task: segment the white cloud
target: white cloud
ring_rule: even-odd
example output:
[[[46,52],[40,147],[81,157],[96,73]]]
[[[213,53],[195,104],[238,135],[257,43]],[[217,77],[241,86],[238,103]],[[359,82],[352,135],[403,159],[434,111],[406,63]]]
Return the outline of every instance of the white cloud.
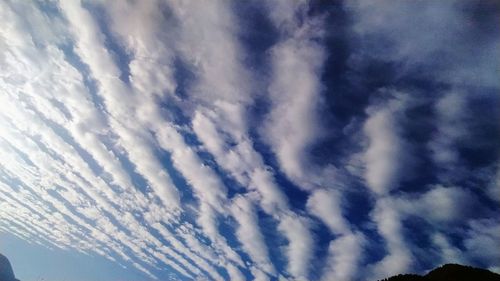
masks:
[[[353,280],[359,277],[359,265],[361,257],[363,253],[363,245],[366,241],[361,233],[349,233],[342,235],[330,242],[328,251],[329,255],[327,263],[322,276],[322,280],[335,280],[342,281]]]
[[[161,255],[133,237],[129,237],[103,217],[92,207],[95,203],[122,224],[119,228],[124,228],[134,233],[150,234],[133,217],[119,212],[144,210],[149,199],[138,193],[132,185],[130,178],[122,169],[121,164],[114,154],[117,150],[109,151],[100,139],[105,132],[95,130],[103,127],[103,120],[96,128],[93,118],[98,117],[100,113],[84,98],[87,94],[85,89],[77,83],[82,83],[80,75],[73,75],[74,71],[70,65],[58,62],[51,72],[44,72],[47,77],[39,81],[52,83],[51,88],[44,84],[38,85],[38,91],[43,95],[32,95],[30,98],[37,102],[30,104],[30,100],[26,99],[25,107],[34,107],[47,118],[69,129],[69,131],[79,143],[104,169],[111,177],[114,188],[102,180],[107,180],[107,175],[102,174],[102,178],[95,177],[88,164],[74,150],[70,144],[65,143],[66,139],[62,139],[56,132],[35,118],[39,117],[32,114],[33,124],[26,123],[23,116],[18,113],[24,112],[15,105],[16,110],[3,113],[10,121],[15,116],[16,126],[24,128],[21,133],[30,135],[35,132],[43,135],[42,142],[49,150],[41,152],[39,147],[31,145],[30,157],[37,157],[35,163],[39,164],[38,160],[43,161],[49,161],[48,170],[42,165],[35,167],[41,171],[42,183],[50,185],[54,181],[65,189],[58,192],[66,198],[85,217],[91,218],[97,223],[99,230],[92,229],[97,241],[111,242],[108,235],[112,233],[128,248],[134,251],[136,256],[140,257],[147,262],[153,261],[148,255],[152,256],[165,262],[182,274],[188,276],[192,275],[163,257],[164,254],[174,257],[192,272],[200,272],[168,248],[160,247]],[[146,173],[160,186],[159,190],[161,195],[162,188],[169,182],[158,178],[147,169],[149,163],[150,170],[155,169],[150,164],[158,161],[152,157],[153,161],[147,161],[141,165],[142,169],[146,168]],[[57,107],[50,107],[49,99],[60,100],[62,105],[68,106],[72,115],[70,123],[59,111]],[[141,143],[119,124],[114,122],[116,131],[120,137],[133,141],[135,146]],[[68,211],[58,202],[44,194],[43,197],[62,209],[57,209],[69,216],[80,224],[88,228],[79,218]],[[71,79],[48,80],[58,76],[61,64],[65,68],[66,76],[72,73]],[[26,148],[26,142],[19,142],[24,138],[12,138],[8,139],[23,152]],[[150,235],[143,237],[147,242],[157,246],[161,243]],[[62,59],[62,55],[53,49],[49,49],[49,53],[43,54]],[[50,91],[66,89],[71,93],[62,97]],[[169,222],[168,211],[163,209],[162,219]],[[77,191],[87,190],[82,193],[75,192],[75,187],[89,186],[88,188]],[[51,166],[52,163],[58,163],[57,159],[65,161],[71,165],[62,164]],[[142,158],[148,154],[149,147],[140,152]],[[116,187],[126,192],[119,197],[116,191]],[[162,197],[164,202],[169,200],[170,195],[166,194]],[[163,168],[157,166],[156,170],[164,174]],[[63,176],[74,183],[65,183]],[[28,83],[27,92],[31,96],[31,89]],[[7,126],[13,126],[12,122],[8,121]],[[79,173],[70,171],[74,167]],[[26,173],[18,169],[15,173]],[[27,65],[34,63],[30,61],[26,61]],[[119,254],[127,259],[125,254]],[[32,75],[27,71],[26,76]],[[111,61],[109,67],[113,68]],[[109,234],[98,233],[102,231]],[[54,172],[56,176],[51,177]],[[113,207],[118,206],[118,210]]]
[[[316,216],[322,220],[329,228],[332,233],[337,234],[341,234],[345,233],[350,232],[349,225],[345,220],[342,214],[342,199],[339,192],[334,190],[323,190],[319,189],[314,191],[308,199],[307,206],[310,213]]]
[[[256,264],[257,267],[270,274],[275,274],[275,269],[268,257],[268,250],[258,224],[257,215],[252,204],[248,200],[243,197],[239,197],[233,200],[232,212],[239,225],[237,232],[238,238],[242,243],[245,250]]]
[[[77,37],[77,54],[88,64],[94,78],[99,82],[101,95],[108,111],[111,115],[110,125],[121,138],[120,144],[125,147],[129,157],[137,164],[135,168],[147,178],[155,192],[161,199],[167,208],[179,208],[179,195],[171,181],[145,140],[140,140],[134,136],[141,135],[141,130],[133,130],[130,126],[140,126],[130,113],[135,111],[134,106],[135,99],[131,92],[119,79],[120,74],[109,53],[104,47],[102,35],[88,11],[79,6],[76,2],[62,2],[61,7],[71,24],[71,29]]]
[[[215,128],[215,124],[204,115],[198,112],[193,122],[193,126],[195,131],[209,150],[216,158],[217,162],[231,173],[234,174],[236,179],[240,179],[242,184],[249,189],[258,191],[259,195],[258,199],[263,210],[274,217],[279,223],[278,229],[288,239],[287,255],[289,262],[290,271],[294,276],[307,273],[307,262],[311,257],[313,251],[309,248],[314,245],[308,224],[301,218],[294,215],[289,206],[286,197],[276,184],[270,171],[263,165],[261,157],[253,150],[251,145],[246,137],[240,139],[237,145],[227,151],[222,142],[214,141],[220,138],[219,131]],[[233,153],[239,156],[240,161],[228,161]],[[225,123],[216,123],[222,127]],[[294,224],[288,225],[291,221]]]
[[[445,171],[440,176],[447,181],[452,180],[456,177],[462,176],[463,164],[457,146],[459,142],[467,137],[468,132],[465,118],[467,115],[466,101],[467,97],[465,93],[456,90],[449,93],[444,94],[444,96],[438,100],[435,105],[435,109],[437,116],[437,120],[436,124],[437,130],[432,139],[429,143],[429,147],[432,153],[433,159],[438,166]]]
[[[383,278],[404,272],[408,272],[414,262],[414,258],[410,248],[403,236],[403,227],[400,215],[392,200],[386,197],[378,200],[372,214],[373,221],[375,222],[379,233],[385,240],[387,254],[382,259],[372,266],[373,278]]]
[[[226,268],[230,278],[230,280],[235,280],[240,281],[246,280],[246,279],[241,272],[237,267],[231,264],[228,264]]]
[[[488,20],[484,15],[480,16],[473,13],[470,5],[493,10],[497,9],[495,5],[491,5],[456,1],[434,2],[406,2],[382,1],[375,3],[364,0],[357,0],[347,2],[346,8],[353,20],[353,30],[360,38],[359,54],[364,54],[384,61],[401,63],[400,74],[413,73],[416,69],[419,73],[425,68],[423,75],[441,82],[462,86],[467,85],[480,85],[499,89],[499,83],[493,74],[498,71],[498,58],[493,54],[494,46],[498,46],[499,39],[496,32],[486,28],[477,28],[483,19]],[[481,54],[475,55],[474,40],[481,37]],[[415,14],[416,9],[421,12]]]
[[[319,107],[321,86],[320,77],[322,62],[324,54],[321,46],[311,40],[310,36],[314,36],[316,26],[310,26],[306,25],[294,31],[295,33],[272,48],[270,59],[272,63],[272,81],[269,88],[269,96],[271,104],[271,110],[261,131],[265,141],[270,145],[278,160],[280,167],[287,176],[303,188],[311,188],[307,179],[308,170],[306,164],[308,160],[307,152],[309,147],[316,139],[320,133],[319,120],[317,114]]]
[[[295,215],[286,215],[280,222],[278,227],[284,234],[287,238],[289,242],[286,249],[288,258],[288,270],[291,275],[297,279],[302,280],[308,280],[308,272],[314,249],[314,241],[309,229],[309,222],[303,217]]]
[[[452,245],[446,236],[440,233],[435,233],[432,237],[433,242],[438,248],[440,252],[442,263],[451,263],[468,264],[467,260],[463,252],[458,248]]]
[[[364,155],[365,169],[365,179],[370,189],[377,194],[382,195],[398,187],[398,185],[404,171],[404,167],[407,163],[408,153],[405,147],[405,142],[399,134],[398,123],[397,125],[398,111],[403,105],[401,100],[391,100],[383,107],[371,107],[368,111],[369,116],[363,127],[363,131],[368,139],[368,145]]]
[[[471,257],[479,260],[489,267],[494,267],[498,268],[500,265],[500,253],[496,250],[500,245],[500,223],[494,219],[479,219],[477,220],[472,220],[469,224],[469,228],[464,242],[465,252]]]
[[[458,187],[452,187],[434,186],[428,191],[415,196],[402,197],[394,200],[401,215],[405,215],[420,216],[432,223],[437,227],[464,221],[474,215],[475,216],[479,215],[483,210],[476,195],[467,189]]]
[[[233,116],[229,115],[231,112],[226,112],[224,106],[228,103],[232,106],[237,106],[251,101],[247,78],[247,71],[240,62],[241,47],[235,35],[238,26],[229,5],[222,1],[212,1],[208,3],[201,3],[197,1],[172,1],[170,7],[175,16],[179,19],[180,31],[176,47],[184,59],[194,66],[198,79],[190,88],[189,96],[203,103],[214,104],[220,103],[220,109],[222,114],[229,113],[227,122],[243,125],[244,121],[237,115]]]
[[[187,62],[191,63],[198,78],[189,88],[189,97],[195,101],[200,101],[203,106],[199,106],[194,110],[193,129],[208,151],[213,154],[218,164],[236,178],[240,184],[249,189],[258,191],[262,208],[279,221],[283,220],[279,213],[289,211],[287,200],[274,181],[264,165],[260,155],[255,151],[248,135],[246,121],[247,107],[251,101],[250,93],[251,88],[248,82],[249,74],[241,63],[241,49],[235,38],[234,20],[228,10],[218,2],[214,2],[207,6],[201,7],[193,2],[184,2],[183,5],[175,5],[174,12],[181,20],[181,32],[177,45]],[[300,244],[301,238],[293,234],[294,230],[283,228],[284,235],[288,238],[291,245]],[[303,248],[295,248],[288,253],[297,255]],[[209,34],[209,40],[198,34]],[[233,143],[231,147],[226,146],[228,142]],[[217,10],[217,16],[212,12]],[[213,46],[216,41],[218,46]],[[303,253],[306,257],[308,252]]]

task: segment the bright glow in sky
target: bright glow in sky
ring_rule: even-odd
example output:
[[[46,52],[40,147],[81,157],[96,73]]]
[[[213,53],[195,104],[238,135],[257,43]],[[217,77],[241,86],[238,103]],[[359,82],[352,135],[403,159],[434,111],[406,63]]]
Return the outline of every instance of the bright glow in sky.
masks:
[[[164,1],[46,0],[20,1],[2,0],[0,8],[0,251],[11,257],[16,275],[22,280],[271,280],[373,280],[404,272],[420,273],[447,262],[468,264],[500,272],[500,94],[500,5],[495,1],[405,1],[381,0],[325,1],[279,0],[267,1],[179,0]]]

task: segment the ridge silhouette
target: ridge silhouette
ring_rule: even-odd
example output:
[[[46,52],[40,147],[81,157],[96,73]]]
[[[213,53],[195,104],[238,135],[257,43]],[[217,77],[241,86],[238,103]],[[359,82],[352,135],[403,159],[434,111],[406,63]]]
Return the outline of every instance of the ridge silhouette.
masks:
[[[3,256],[5,255],[0,254],[0,281],[18,281],[20,280],[16,279],[10,262],[7,257]]]
[[[432,270],[430,272],[423,276],[415,274],[401,274],[387,278],[379,280],[380,281],[500,281],[500,275],[485,269],[475,268],[470,266],[466,266],[457,264],[446,264],[442,266]]]

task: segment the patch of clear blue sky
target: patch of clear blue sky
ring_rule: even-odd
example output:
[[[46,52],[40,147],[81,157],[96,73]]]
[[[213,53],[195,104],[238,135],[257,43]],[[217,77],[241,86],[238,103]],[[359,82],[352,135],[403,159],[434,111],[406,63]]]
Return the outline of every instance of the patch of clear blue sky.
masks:
[[[30,244],[12,235],[0,232],[0,252],[8,257],[13,267],[16,278],[22,281],[40,281],[44,280],[57,281],[106,281],[119,280],[123,281],[142,280],[147,280],[147,277],[132,268],[123,268],[119,265],[104,258],[96,255],[87,255],[74,251],[69,251],[58,249],[53,250],[34,244]]]

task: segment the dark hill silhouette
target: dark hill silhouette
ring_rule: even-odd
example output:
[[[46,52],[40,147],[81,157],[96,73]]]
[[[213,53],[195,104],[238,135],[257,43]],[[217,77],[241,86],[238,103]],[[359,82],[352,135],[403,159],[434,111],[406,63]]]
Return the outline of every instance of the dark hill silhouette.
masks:
[[[500,275],[487,270],[456,264],[446,264],[431,271],[423,276],[412,274],[402,274],[388,278],[380,280],[381,281],[500,281]]]
[[[0,281],[19,281],[19,280],[15,278],[12,268],[12,267],[9,261],[4,255],[0,254]]]

